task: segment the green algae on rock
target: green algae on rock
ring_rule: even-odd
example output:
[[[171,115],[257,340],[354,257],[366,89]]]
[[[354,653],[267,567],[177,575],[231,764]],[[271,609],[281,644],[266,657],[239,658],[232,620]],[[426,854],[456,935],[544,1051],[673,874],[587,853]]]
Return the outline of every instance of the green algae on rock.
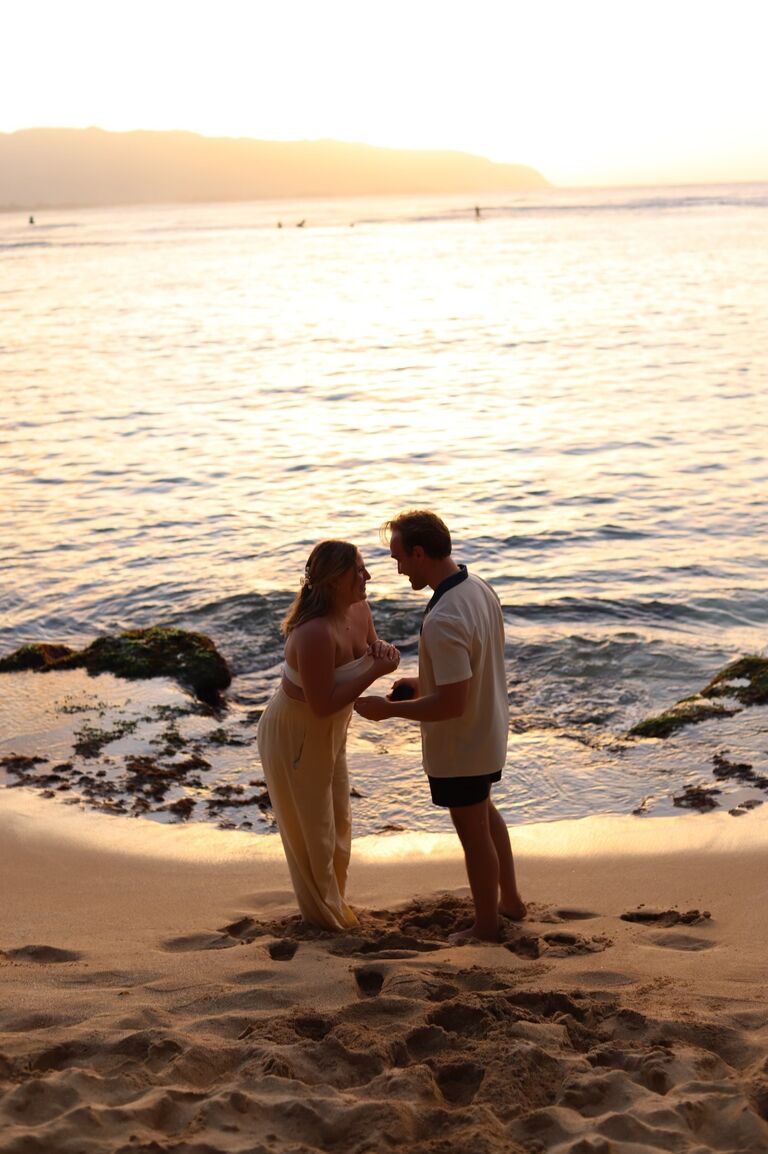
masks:
[[[232,677],[228,664],[208,636],[169,627],[153,626],[99,638],[84,649],[75,652],[66,646],[42,644],[26,645],[0,661],[0,673],[31,669],[43,672],[66,669],[84,668],[92,675],[107,672],[124,679],[172,678],[191,689],[203,701],[215,703],[220,693],[230,685]]]
[[[745,656],[731,663],[718,673],[701,692],[701,696],[706,698],[721,697],[734,697],[744,705],[768,704],[768,658],[757,656]]]
[[[649,738],[665,738],[684,726],[723,716],[730,716],[740,708],[728,709],[723,705],[707,701],[698,697],[683,700],[664,712],[645,719],[629,729],[629,736]]]
[[[741,711],[744,706],[768,704],[768,658],[757,656],[745,656],[731,663],[715,675],[701,692],[678,702],[668,710],[643,720],[629,730],[629,737],[665,738],[684,726],[718,717],[729,716]]]
[[[24,645],[5,658],[0,659],[0,672],[14,672],[30,670],[40,670],[50,667],[60,660],[73,655],[76,652],[66,645],[46,643],[32,643]]]

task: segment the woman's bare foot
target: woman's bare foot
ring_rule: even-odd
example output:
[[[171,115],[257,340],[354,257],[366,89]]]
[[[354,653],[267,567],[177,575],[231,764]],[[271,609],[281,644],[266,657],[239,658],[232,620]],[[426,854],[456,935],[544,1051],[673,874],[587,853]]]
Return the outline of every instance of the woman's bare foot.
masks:
[[[499,943],[499,936],[498,931],[493,934],[487,934],[480,931],[475,924],[467,929],[453,933],[448,936],[448,943],[451,945],[461,945],[471,941],[490,942],[495,943]]]
[[[522,900],[519,897],[516,901],[499,906],[499,914],[509,920],[516,921],[520,921],[524,920],[527,914],[527,908]]]

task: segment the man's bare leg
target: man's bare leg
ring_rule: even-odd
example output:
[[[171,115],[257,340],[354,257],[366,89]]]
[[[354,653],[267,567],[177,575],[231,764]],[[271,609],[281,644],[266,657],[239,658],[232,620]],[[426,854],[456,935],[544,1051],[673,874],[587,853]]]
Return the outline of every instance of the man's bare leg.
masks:
[[[467,930],[451,935],[449,939],[453,944],[473,938],[495,942],[499,940],[498,909],[500,873],[499,858],[490,827],[490,800],[485,800],[477,804],[450,809],[450,814],[463,848],[467,874],[475,908],[475,923]]]
[[[501,816],[489,798],[489,827],[499,864],[499,875],[500,895],[499,913],[513,920],[522,920],[526,915],[526,908],[517,886],[513,855],[508,830]]]

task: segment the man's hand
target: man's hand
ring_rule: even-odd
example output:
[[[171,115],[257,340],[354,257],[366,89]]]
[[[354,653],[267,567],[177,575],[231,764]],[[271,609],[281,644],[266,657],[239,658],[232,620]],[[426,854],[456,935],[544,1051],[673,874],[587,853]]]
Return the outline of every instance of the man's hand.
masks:
[[[389,700],[394,701],[410,699],[417,696],[419,692],[419,683],[417,675],[416,677],[406,677],[396,680],[388,697]]]
[[[385,697],[371,695],[359,698],[354,702],[354,710],[361,716],[370,721],[381,721],[391,716],[390,711],[390,704]]]

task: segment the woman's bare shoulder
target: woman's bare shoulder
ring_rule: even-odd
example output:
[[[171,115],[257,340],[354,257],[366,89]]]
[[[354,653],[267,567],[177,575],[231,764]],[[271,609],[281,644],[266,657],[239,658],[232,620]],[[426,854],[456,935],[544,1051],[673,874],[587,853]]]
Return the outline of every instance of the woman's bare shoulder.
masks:
[[[294,629],[291,636],[298,651],[304,652],[308,649],[324,648],[334,642],[333,632],[329,618],[325,617],[317,617],[304,622]]]

